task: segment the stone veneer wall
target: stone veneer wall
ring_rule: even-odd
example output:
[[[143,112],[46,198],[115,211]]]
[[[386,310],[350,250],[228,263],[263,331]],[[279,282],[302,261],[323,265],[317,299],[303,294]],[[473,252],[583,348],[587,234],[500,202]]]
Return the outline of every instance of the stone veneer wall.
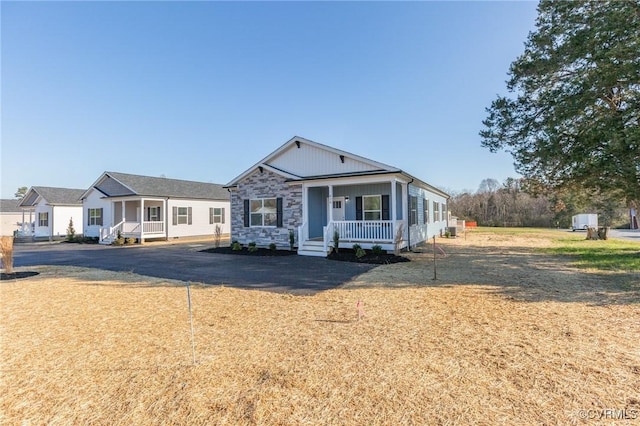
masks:
[[[298,240],[298,228],[302,223],[302,185],[292,185],[286,182],[284,177],[266,170],[262,172],[257,170],[238,184],[237,189],[231,191],[231,241],[237,241],[245,246],[251,242],[255,242],[260,247],[268,247],[271,242],[276,243],[278,249],[289,249],[289,231],[293,230],[295,234],[296,247]],[[244,199],[283,198],[283,228],[267,227],[244,227]]]

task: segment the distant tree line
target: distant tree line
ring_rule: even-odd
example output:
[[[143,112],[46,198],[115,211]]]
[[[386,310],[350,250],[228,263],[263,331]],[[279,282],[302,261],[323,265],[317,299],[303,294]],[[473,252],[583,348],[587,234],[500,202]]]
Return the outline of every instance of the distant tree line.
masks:
[[[534,227],[547,227],[570,228],[572,215],[583,213],[597,213],[599,217],[599,224],[603,226],[620,227],[628,226],[628,211],[623,199],[616,200],[601,194],[588,193],[580,189],[569,190],[565,189],[541,194],[538,188],[528,183],[526,179],[507,178],[502,184],[494,179],[484,179],[475,193],[465,192],[453,194],[448,206],[452,215],[464,220],[477,221],[479,226]]]

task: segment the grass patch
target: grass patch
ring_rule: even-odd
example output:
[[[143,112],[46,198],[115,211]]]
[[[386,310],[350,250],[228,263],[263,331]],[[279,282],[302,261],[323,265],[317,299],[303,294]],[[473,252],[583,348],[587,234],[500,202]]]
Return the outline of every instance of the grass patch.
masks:
[[[640,247],[637,243],[623,241],[614,239],[591,241],[576,236],[569,238],[560,238],[554,239],[555,247],[540,249],[547,253],[558,255],[568,256],[572,258],[572,264],[582,268],[589,268],[598,270],[619,271],[640,271]]]

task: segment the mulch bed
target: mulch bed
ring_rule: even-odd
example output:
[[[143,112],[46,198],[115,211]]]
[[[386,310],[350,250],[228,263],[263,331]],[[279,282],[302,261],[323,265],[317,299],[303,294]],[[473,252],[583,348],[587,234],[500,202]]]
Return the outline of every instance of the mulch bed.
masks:
[[[388,264],[404,262],[410,262],[408,258],[390,253],[385,253],[376,255],[368,251],[365,256],[359,258],[355,255],[355,251],[351,249],[341,249],[337,252],[332,252],[326,257],[331,260],[373,264]]]
[[[252,256],[284,256],[297,255],[297,251],[283,250],[273,250],[265,248],[259,248],[253,252],[249,252],[245,246],[240,250],[234,251],[229,245],[224,247],[213,248],[201,250],[201,252],[213,253],[222,254],[245,255]]]
[[[371,264],[389,264],[403,262],[410,262],[408,258],[387,253],[376,255],[368,251],[366,255],[360,258],[357,258],[353,249],[340,249],[339,253],[332,252],[326,257],[331,260]],[[259,248],[253,252],[249,252],[246,247],[236,251],[232,250],[230,246],[223,246],[225,247],[212,248],[201,250],[201,252],[221,254],[227,254],[253,256],[286,256],[297,255],[297,251],[283,250],[273,250],[266,248]]]
[[[35,276],[39,274],[39,272],[29,271],[20,271],[22,272],[18,272],[6,273],[4,272],[0,273],[0,281],[21,279]]]

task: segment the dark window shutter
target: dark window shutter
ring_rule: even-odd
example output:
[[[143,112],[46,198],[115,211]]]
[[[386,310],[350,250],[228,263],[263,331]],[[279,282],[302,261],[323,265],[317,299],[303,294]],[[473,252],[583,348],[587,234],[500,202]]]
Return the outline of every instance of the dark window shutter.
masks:
[[[221,223],[224,224],[225,222],[225,208],[222,208],[221,211]]]
[[[211,207],[209,209],[209,224],[213,224],[214,222],[214,209],[215,208]]]
[[[382,195],[382,220],[390,220],[389,213],[390,213],[389,206],[389,195]]]
[[[173,225],[177,225],[177,212],[178,210],[176,206],[175,206],[173,207],[172,207]]]
[[[281,228],[282,226],[283,228],[283,199],[281,198],[277,198],[276,201],[276,226]]]
[[[88,220],[87,225],[89,225],[90,227],[91,223],[91,214],[90,216],[91,209],[88,209],[88,212],[87,216]]]
[[[357,196],[356,199],[356,220],[363,220],[363,203],[362,196]]]
[[[103,225],[103,208],[100,208],[99,211],[100,214],[98,220],[98,225],[101,226]]]
[[[245,199],[244,202],[244,227],[248,227],[250,226],[249,217],[249,211],[250,201],[247,199]]]
[[[188,225],[191,225],[192,223],[192,207],[188,207]]]

